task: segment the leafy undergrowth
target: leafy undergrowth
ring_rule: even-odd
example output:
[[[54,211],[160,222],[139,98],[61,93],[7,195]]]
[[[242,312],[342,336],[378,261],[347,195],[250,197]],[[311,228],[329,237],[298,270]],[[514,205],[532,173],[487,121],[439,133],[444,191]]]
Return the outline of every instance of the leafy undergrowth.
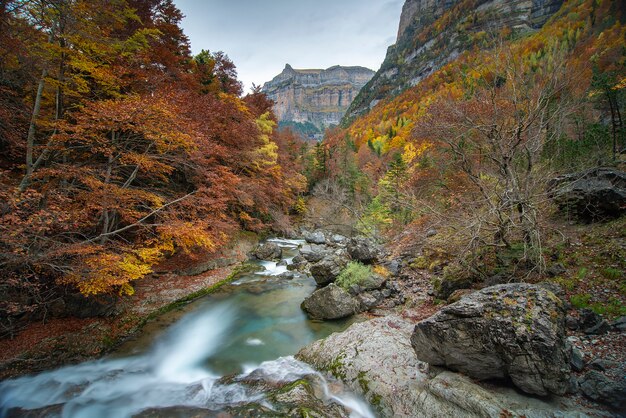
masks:
[[[553,263],[561,264],[565,268],[564,272],[556,276],[553,280],[563,288],[575,308],[589,308],[597,313],[610,318],[626,315],[626,216],[610,222],[584,225],[571,223],[564,221],[556,221],[559,232],[563,235],[550,244],[550,257]]]
[[[349,289],[352,285],[362,285],[364,281],[368,279],[373,273],[372,268],[363,264],[359,262],[349,262],[345,269],[340,273],[336,281],[337,285],[345,289]]]

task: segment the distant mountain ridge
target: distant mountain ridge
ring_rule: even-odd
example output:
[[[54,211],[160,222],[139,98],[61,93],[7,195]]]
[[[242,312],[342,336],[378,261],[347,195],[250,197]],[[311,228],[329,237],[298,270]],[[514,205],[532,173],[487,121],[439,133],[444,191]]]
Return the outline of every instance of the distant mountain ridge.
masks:
[[[366,113],[381,100],[396,96],[408,88],[416,85],[422,80],[478,43],[486,33],[504,28],[515,30],[532,30],[540,28],[562,6],[563,0],[406,0],[402,10],[396,43],[388,48],[385,60],[377,72],[357,96],[344,116],[343,124],[347,124],[355,118]]]
[[[282,72],[264,85],[262,90],[269,98],[275,102],[274,111],[281,125],[288,125],[297,130],[299,125],[307,128],[302,130],[310,137],[320,137],[325,128],[338,125],[349,106],[357,95],[359,90],[372,78],[375,72],[364,67],[354,66],[333,66],[327,69],[295,69],[287,63]],[[312,124],[318,132],[311,129]]]

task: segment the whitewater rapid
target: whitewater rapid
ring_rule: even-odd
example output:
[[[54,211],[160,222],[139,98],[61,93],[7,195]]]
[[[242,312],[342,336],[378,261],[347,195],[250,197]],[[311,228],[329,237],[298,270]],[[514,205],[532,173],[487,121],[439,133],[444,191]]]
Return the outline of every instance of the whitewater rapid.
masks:
[[[46,410],[46,416],[89,418],[130,417],[144,410],[180,406],[200,408],[217,411],[227,407],[253,402],[272,408],[264,393],[236,381],[251,375],[262,377],[264,381],[279,383],[295,381],[306,376],[316,382],[326,400],[336,402],[346,407],[353,417],[374,417],[368,405],[350,393],[334,393],[323,376],[306,364],[298,361],[291,356],[285,356],[255,364],[254,358],[240,360],[241,372],[229,384],[219,380],[223,376],[208,366],[208,360],[219,354],[241,320],[237,306],[227,300],[210,304],[208,308],[189,313],[172,326],[143,354],[119,358],[110,358],[73,365],[35,375],[0,382],[0,417],[4,417],[14,408],[25,410]],[[264,336],[246,336],[244,344],[253,350],[265,346]],[[284,265],[267,261],[262,275],[275,276],[283,271]],[[301,241],[280,240],[278,245],[294,249]]]

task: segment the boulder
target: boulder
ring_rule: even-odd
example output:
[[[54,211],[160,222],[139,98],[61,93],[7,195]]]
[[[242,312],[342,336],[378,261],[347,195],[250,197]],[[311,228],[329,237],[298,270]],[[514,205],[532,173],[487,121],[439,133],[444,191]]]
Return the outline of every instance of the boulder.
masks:
[[[306,271],[309,265],[309,263],[299,254],[292,259],[292,263],[287,265],[287,269],[291,271]]]
[[[614,331],[621,332],[625,332],[626,330],[626,316],[623,316],[618,318],[610,324]]]
[[[324,244],[326,243],[326,239],[324,233],[320,230],[316,230],[318,231],[311,232],[307,232],[303,233],[303,238],[304,238],[306,242],[314,244]]]
[[[584,330],[585,333],[589,335],[602,335],[607,333],[611,328],[610,324],[604,319],[599,322],[599,323],[592,327]]]
[[[589,361],[588,368],[600,371],[605,371],[612,368],[619,367],[620,363],[618,362],[613,361],[601,358],[595,358],[595,359],[590,362]]]
[[[356,297],[359,302],[360,306],[360,311],[367,311],[381,304],[384,298],[383,292],[376,291],[371,292],[365,292],[361,293]]]
[[[415,411],[414,404],[418,395],[411,390],[417,378],[421,380],[427,377],[417,368],[420,364],[411,348],[409,338],[412,327],[410,323],[398,317],[390,316],[354,324],[342,333],[336,333],[323,340],[319,340],[305,347],[297,354],[297,358],[312,365],[317,369],[325,371],[340,379],[355,392],[361,395],[378,410],[381,416],[412,416]]]
[[[300,248],[300,254],[306,261],[311,262],[317,262],[323,259],[328,253],[323,246],[314,244],[312,245],[305,245]]]
[[[276,276],[277,279],[286,280],[292,280],[300,277],[300,274],[296,272],[287,270],[289,271],[287,271],[282,273]]]
[[[570,359],[570,363],[572,370],[577,371],[577,372],[582,371],[585,366],[584,355],[584,354],[581,350],[576,347],[572,346],[571,349]]]
[[[349,316],[358,312],[360,308],[359,301],[352,296],[347,292],[341,288],[332,283],[327,286],[317,290],[302,302],[301,307],[311,318],[324,320],[329,319],[337,319]]]
[[[580,382],[580,388],[583,394],[588,398],[594,401],[605,404],[619,411],[626,411],[626,377],[622,376],[616,381],[610,379],[598,371],[592,370],[584,375]]]
[[[416,325],[411,341],[418,358],[433,365],[444,366],[479,380],[509,377],[516,386],[525,392],[539,395],[556,394],[563,395],[567,389],[570,376],[569,354],[566,348],[563,303],[553,292],[539,286],[521,283],[492,286],[463,297],[460,301],[442,308],[438,313]]]
[[[391,276],[397,276],[400,274],[402,267],[402,260],[400,259],[394,259],[385,265]]]
[[[604,334],[610,330],[611,328],[610,324],[605,320],[601,316],[590,309],[586,308],[582,308],[579,313],[580,318],[579,323],[580,327],[585,334],[594,335],[599,335]]]
[[[339,234],[333,234],[330,241],[336,244],[342,244],[346,242],[347,240],[348,239],[344,236]]]
[[[456,292],[461,290],[465,290],[469,291],[472,286],[474,282],[473,278],[464,275],[462,276],[444,275],[444,277],[434,282],[435,296],[437,299],[446,300],[452,296]]]
[[[305,347],[297,354],[297,358],[341,380],[350,389],[367,400],[381,417],[414,417],[425,418],[526,416],[531,417],[584,417],[587,411],[565,398],[540,399],[522,394],[512,388],[491,386],[485,388],[462,375],[429,367],[427,363],[418,360],[409,340],[414,324],[396,316],[388,316],[354,324],[342,333],[335,333],[325,339],[316,341]]]
[[[371,239],[361,237],[357,237],[350,240],[347,246],[348,253],[353,260],[365,263],[371,263],[379,259],[381,255],[381,248]]]
[[[310,268],[310,272],[318,285],[322,286],[335,281],[337,277],[346,265],[348,261],[347,259],[337,255],[329,255],[320,261],[314,264]]]
[[[268,242],[260,245],[253,251],[253,256],[260,260],[279,260],[282,256],[282,250],[277,244],[272,242]]]
[[[368,276],[359,283],[360,288],[364,290],[373,290],[382,288],[385,284],[387,280],[386,278],[378,274],[375,273]]]
[[[548,187],[549,195],[560,209],[584,221],[590,221],[616,218],[626,213],[626,172],[613,168],[600,167],[589,170],[561,176],[550,181]]]

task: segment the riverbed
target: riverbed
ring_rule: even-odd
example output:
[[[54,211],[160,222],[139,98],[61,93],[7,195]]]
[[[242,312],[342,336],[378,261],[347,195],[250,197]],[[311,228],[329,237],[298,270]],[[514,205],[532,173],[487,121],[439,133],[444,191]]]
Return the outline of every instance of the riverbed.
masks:
[[[82,417],[130,417],[145,410],[182,406],[216,411],[248,402],[264,403],[264,394],[237,383],[223,384],[225,375],[243,377],[261,371],[266,378],[278,382],[295,379],[316,372],[291,357],[301,348],[311,342],[346,328],[360,317],[354,317],[348,320],[319,322],[309,320],[300,308],[301,301],[315,290],[315,281],[304,274],[289,280],[283,277],[303,240],[272,239],[284,250],[281,261],[259,261],[215,293],[162,316],[146,326],[138,337],[122,345],[116,352],[105,358],[0,383],[0,416],[19,410],[37,410],[45,412],[45,416]],[[349,394],[331,392],[321,377],[327,399],[345,405],[353,416],[372,416],[367,407]]]

